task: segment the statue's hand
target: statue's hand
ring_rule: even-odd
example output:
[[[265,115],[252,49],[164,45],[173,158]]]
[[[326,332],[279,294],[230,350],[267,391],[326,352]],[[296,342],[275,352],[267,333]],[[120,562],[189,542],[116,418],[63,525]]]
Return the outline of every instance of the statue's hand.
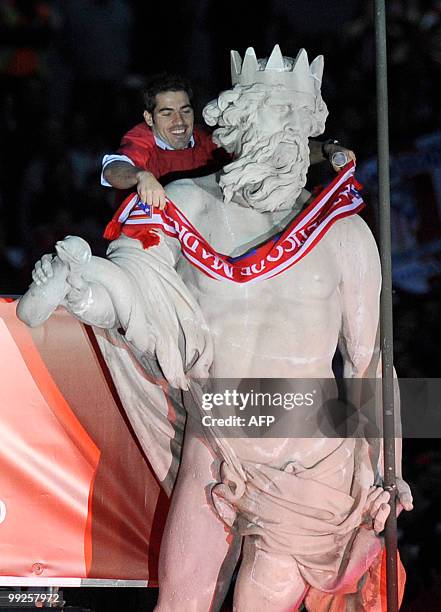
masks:
[[[369,525],[371,524],[376,534],[379,534],[384,528],[385,524],[390,512],[390,507],[389,502],[391,494],[382,487],[372,486],[369,491],[364,509],[364,522]],[[409,486],[402,478],[398,477],[396,479],[397,498],[396,511],[397,516],[404,510],[409,511],[413,509],[413,501],[411,491]]]
[[[383,487],[372,486],[369,491],[364,509],[364,522],[367,527],[373,527],[376,534],[379,534],[383,529],[390,512],[390,507],[389,503],[390,497],[390,493],[382,488]]]
[[[83,300],[88,292],[90,285],[83,278],[80,273],[70,273],[67,278],[67,281],[70,287],[69,293],[67,295],[67,299],[69,303],[76,304]]]
[[[21,297],[17,307],[17,315],[20,320],[31,327],[36,327],[43,324],[51,315],[62,302],[68,290],[68,286],[66,279],[68,269],[67,265],[57,256],[46,254],[35,264],[32,274],[33,282],[26,293]]]
[[[47,283],[49,279],[53,278],[53,267],[52,263],[54,258],[52,254],[44,254],[41,259],[37,261],[32,271],[32,278],[36,285],[41,285]]]
[[[411,511],[413,508],[413,499],[410,487],[402,478],[398,477],[396,478],[397,496],[397,517],[403,509],[406,511]]]

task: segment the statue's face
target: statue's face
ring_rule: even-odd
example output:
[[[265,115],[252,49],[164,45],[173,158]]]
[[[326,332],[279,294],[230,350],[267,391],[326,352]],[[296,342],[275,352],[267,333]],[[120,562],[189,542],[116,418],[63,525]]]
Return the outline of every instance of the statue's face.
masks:
[[[270,137],[277,133],[284,132],[288,139],[290,133],[309,136],[310,120],[310,116],[311,110],[304,100],[298,100],[293,92],[285,91],[269,95],[262,101],[256,112],[256,126],[260,135],[264,137]]]
[[[262,212],[280,210],[294,209],[306,181],[309,159],[308,138],[322,133],[327,115],[327,109],[319,93],[315,95],[294,91],[283,85],[270,86],[260,83],[249,86],[237,86],[233,89],[221,93],[218,99],[211,102],[204,108],[204,118],[209,125],[219,125],[213,134],[213,141],[235,155],[233,162],[225,166],[219,182],[226,203],[233,202]]]
[[[235,149],[236,157],[233,163],[226,166],[220,182],[226,202],[233,201],[241,205],[253,208],[261,212],[292,209],[305,184],[309,160],[308,138],[311,133],[312,110],[306,99],[297,99],[291,90],[269,90],[260,100],[252,100],[245,92],[240,102],[243,113],[235,134],[236,138]]]

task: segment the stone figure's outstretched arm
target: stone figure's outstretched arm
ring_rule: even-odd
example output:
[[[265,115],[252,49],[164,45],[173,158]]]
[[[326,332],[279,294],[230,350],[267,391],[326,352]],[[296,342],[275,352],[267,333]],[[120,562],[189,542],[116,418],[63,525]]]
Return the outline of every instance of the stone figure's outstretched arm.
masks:
[[[79,237],[69,236],[55,245],[56,253],[44,255],[35,265],[32,274],[33,281],[25,295],[21,299],[17,308],[17,316],[29,326],[35,327],[45,322],[59,305],[65,306],[72,314],[86,323],[107,329],[126,325],[130,312],[129,301],[122,296],[128,296],[129,288],[127,279],[119,268],[105,259],[92,256],[89,245]]]
[[[56,255],[46,255],[36,265],[33,276],[34,280],[28,291],[21,299],[17,309],[18,317],[28,325],[35,326],[44,323],[59,305],[66,307],[68,311],[83,322],[105,329],[113,329],[123,335],[127,344],[135,350],[140,359],[156,359],[165,377],[172,386],[178,388],[187,388],[188,376],[205,377],[212,362],[212,344],[208,328],[198,305],[177,273],[175,268],[180,255],[179,241],[172,242],[162,235],[159,244],[145,250],[139,241],[122,236],[110,244],[106,259],[92,256],[88,244],[79,237],[68,237],[56,244]]]

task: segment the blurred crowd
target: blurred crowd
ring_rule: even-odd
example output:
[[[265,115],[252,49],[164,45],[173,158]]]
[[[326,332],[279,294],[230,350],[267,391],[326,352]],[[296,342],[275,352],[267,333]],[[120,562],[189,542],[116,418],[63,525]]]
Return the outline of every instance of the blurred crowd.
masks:
[[[122,134],[142,118],[141,90],[148,77],[163,69],[184,74],[194,82],[197,113],[210,98],[229,86],[229,51],[232,47],[243,53],[248,44],[255,46],[258,56],[266,55],[278,41],[285,55],[294,55],[300,46],[306,48],[311,59],[321,52],[325,55],[325,74],[322,91],[330,111],[326,136],[335,138],[356,151],[361,182],[365,184],[366,216],[375,234],[377,227],[375,45],[373,1],[369,0],[332,2],[316,1],[261,0],[258,11],[250,0],[222,0],[222,11],[214,0],[183,0],[175,5],[118,0],[0,0],[0,294],[21,294],[28,285],[33,262],[67,234],[79,234],[89,241],[95,254],[105,254],[106,245],[100,236],[112,213],[113,194],[99,185],[102,154],[115,150]],[[395,364],[400,377],[439,377],[441,317],[441,220],[441,0],[388,0],[388,50],[394,277]],[[441,448],[437,440],[410,440],[406,446],[405,465],[417,499],[416,510],[400,522],[401,548],[409,575],[406,610],[435,609],[441,580],[441,563],[436,553],[441,543],[441,522],[437,510],[441,495]],[[324,172],[312,178],[322,181]]]

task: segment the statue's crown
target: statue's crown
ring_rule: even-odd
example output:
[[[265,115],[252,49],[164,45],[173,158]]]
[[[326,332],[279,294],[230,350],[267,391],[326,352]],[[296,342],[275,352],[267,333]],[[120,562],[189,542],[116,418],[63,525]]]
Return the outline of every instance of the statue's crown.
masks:
[[[240,55],[237,51],[231,51],[231,72],[232,84],[249,85],[258,83],[268,85],[284,85],[290,90],[315,95],[320,91],[323,72],[324,59],[322,55],[316,57],[313,62],[309,64],[307,53],[305,49],[301,49],[295,59],[283,56],[277,43],[268,59],[257,59],[254,49],[250,46],[246,51],[243,62]]]

